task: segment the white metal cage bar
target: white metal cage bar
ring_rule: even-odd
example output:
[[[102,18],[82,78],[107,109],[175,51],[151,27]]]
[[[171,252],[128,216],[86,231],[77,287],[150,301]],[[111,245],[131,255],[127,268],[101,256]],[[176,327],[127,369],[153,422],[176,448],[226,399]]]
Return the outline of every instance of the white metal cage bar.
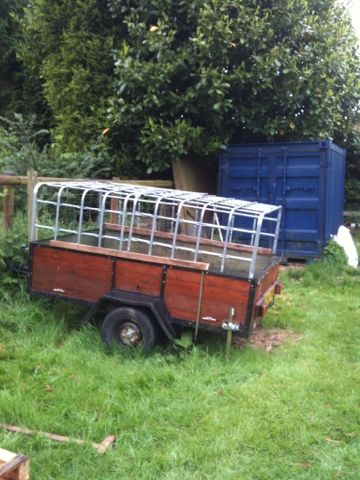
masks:
[[[268,254],[275,253],[280,229],[281,207],[272,205],[227,198],[201,193],[98,181],[88,182],[50,182],[38,184],[35,189],[32,210],[31,240],[52,235],[53,240],[59,239],[75,243],[109,248],[129,252],[137,252],[176,259],[184,259],[196,262],[206,261],[220,273],[227,273],[231,263],[231,272],[236,274],[236,262],[247,264],[247,278],[253,278],[256,271],[259,252]]]

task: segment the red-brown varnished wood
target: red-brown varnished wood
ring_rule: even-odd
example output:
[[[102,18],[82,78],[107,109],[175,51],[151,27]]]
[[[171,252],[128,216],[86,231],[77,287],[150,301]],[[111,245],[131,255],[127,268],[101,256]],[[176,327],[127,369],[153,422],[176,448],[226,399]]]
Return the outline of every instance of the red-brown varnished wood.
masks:
[[[277,281],[279,268],[279,264],[274,264],[268,269],[266,271],[265,275],[261,278],[259,286],[257,290],[255,301],[255,305],[258,302],[271,285],[275,283]]]
[[[229,278],[208,274],[205,277],[200,316],[200,323],[221,327],[224,320],[229,319],[229,309],[231,306],[235,307],[234,323],[238,323],[243,324],[246,319],[250,288],[250,284],[247,280]]]
[[[162,274],[163,270],[161,265],[154,265],[146,263],[134,262],[123,260],[116,260],[116,267],[115,272],[114,287],[123,290],[135,292],[140,292],[146,294],[159,296],[162,282]]]
[[[196,318],[199,294],[200,290],[201,274],[200,272],[193,272],[171,268],[167,271],[164,301],[172,317],[195,322]]]
[[[228,319],[230,306],[235,306],[235,311],[234,322],[243,324],[246,319],[249,298],[250,284],[245,280],[222,277],[205,273],[200,313],[200,324],[204,324],[219,327],[221,327],[224,320]],[[172,316],[178,318],[195,322],[200,289],[201,274],[196,273],[182,272],[175,269],[170,269],[167,275],[165,293],[165,302]]]
[[[257,305],[266,291],[276,282],[279,268],[277,263],[270,267],[260,281],[254,299],[250,295],[251,283],[246,280],[215,275],[203,270],[209,266],[192,262],[172,260],[146,255],[56,241],[52,241],[50,246],[43,244],[34,244],[32,252],[32,267],[31,290],[35,292],[55,294],[62,297],[95,302],[114,287],[122,290],[160,296],[163,278],[163,267],[167,269],[164,293],[164,300],[171,317],[196,323],[202,277],[204,275],[199,320],[200,324],[221,328],[223,321],[228,319],[230,306],[235,308],[234,323],[243,324],[248,320],[249,303],[251,300],[252,318],[257,316]]]
[[[29,480],[29,458],[21,454],[17,454],[4,449],[0,448],[0,480]]]
[[[111,289],[112,273],[112,260],[104,256],[96,256],[84,253],[67,251],[58,249],[41,246],[33,248],[33,262],[31,282],[31,289],[40,292],[56,294],[60,296],[89,301],[96,301]]]
[[[275,264],[266,270],[265,275],[261,279],[259,285],[257,289],[255,298],[254,303],[252,307],[252,318],[251,325],[253,325],[256,320],[259,316],[258,305],[262,303],[264,294],[277,282],[279,268],[279,264]]]
[[[82,252],[94,253],[100,255],[109,256],[126,259],[137,260],[142,262],[165,265],[190,269],[192,270],[207,271],[209,268],[209,264],[202,262],[196,262],[184,260],[170,259],[165,257],[153,256],[139,253],[127,252],[117,250],[108,248],[78,244],[54,240],[49,240],[48,245],[60,248]]]

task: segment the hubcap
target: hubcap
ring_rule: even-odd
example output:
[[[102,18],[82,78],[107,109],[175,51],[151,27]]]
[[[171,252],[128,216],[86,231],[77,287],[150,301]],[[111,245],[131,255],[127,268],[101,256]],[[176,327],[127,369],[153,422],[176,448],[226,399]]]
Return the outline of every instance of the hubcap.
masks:
[[[126,345],[132,346],[136,346],[140,345],[142,341],[142,337],[140,329],[138,325],[132,322],[125,322],[119,327],[119,331],[118,331],[120,342]]]

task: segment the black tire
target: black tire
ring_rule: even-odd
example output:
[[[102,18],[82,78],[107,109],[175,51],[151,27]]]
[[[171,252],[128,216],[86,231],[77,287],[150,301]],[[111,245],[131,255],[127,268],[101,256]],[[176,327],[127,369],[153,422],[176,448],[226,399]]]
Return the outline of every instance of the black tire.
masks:
[[[102,338],[106,345],[110,347],[115,346],[122,348],[140,348],[149,353],[156,345],[158,341],[158,329],[153,320],[144,311],[134,308],[126,307],[122,307],[111,311],[104,319],[101,329]]]

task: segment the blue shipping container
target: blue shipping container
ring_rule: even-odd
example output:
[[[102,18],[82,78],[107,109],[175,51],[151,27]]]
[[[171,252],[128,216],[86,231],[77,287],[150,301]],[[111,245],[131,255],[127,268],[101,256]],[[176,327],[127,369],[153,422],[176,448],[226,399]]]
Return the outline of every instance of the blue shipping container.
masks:
[[[253,201],[282,205],[283,209],[282,224],[277,253],[287,258],[311,258],[320,256],[326,243],[332,234],[336,233],[343,220],[344,183],[346,151],[330,141],[319,141],[290,143],[229,145],[224,153],[220,155],[219,176],[219,195]]]

